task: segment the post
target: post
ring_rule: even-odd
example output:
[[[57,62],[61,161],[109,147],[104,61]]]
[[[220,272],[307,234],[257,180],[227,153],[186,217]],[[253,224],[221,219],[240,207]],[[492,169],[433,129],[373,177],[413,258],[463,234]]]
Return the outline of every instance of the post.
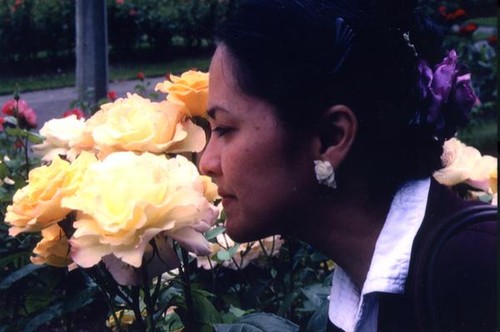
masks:
[[[78,91],[78,96],[81,101],[88,103],[92,106],[96,105],[98,100],[106,97],[108,85],[108,49],[106,7],[106,0],[76,0],[76,87]]]

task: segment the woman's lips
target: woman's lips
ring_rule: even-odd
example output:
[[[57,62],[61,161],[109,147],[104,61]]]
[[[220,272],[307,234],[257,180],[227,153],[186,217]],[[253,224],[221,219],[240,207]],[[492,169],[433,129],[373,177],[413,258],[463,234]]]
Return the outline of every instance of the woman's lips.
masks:
[[[222,201],[221,201],[224,207],[227,208],[227,206],[236,200],[236,196],[234,195],[228,194],[224,192],[219,191],[219,195],[222,199]]]

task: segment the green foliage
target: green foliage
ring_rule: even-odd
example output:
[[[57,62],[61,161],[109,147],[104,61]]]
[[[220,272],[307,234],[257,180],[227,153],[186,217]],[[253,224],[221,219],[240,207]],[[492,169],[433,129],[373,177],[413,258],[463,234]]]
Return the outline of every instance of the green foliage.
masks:
[[[18,0],[1,0],[0,5],[0,45],[0,63],[24,62],[35,58],[43,54],[48,58],[66,56],[71,54],[74,43],[75,26],[74,21],[74,3],[70,1]]]
[[[173,59],[176,55],[196,52],[211,45],[211,38],[216,22],[223,20],[229,10],[233,8],[236,0],[196,0],[188,1],[166,0],[153,1],[143,0],[129,0],[123,1],[107,0],[108,37],[110,48],[110,55],[112,59],[119,57],[121,60],[142,59],[146,56],[150,59]],[[74,61],[75,31],[75,2],[55,0],[0,0],[0,66],[7,72],[13,68],[18,71],[29,69],[36,70],[42,63],[56,70]]]

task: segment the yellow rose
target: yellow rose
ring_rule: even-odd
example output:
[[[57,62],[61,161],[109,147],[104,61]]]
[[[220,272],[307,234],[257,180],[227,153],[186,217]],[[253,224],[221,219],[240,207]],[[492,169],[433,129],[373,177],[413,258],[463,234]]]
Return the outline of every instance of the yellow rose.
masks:
[[[453,186],[463,182],[471,177],[471,172],[475,164],[481,157],[480,152],[475,148],[465,145],[456,138],[452,138],[444,143],[443,150],[443,154],[441,158],[444,167],[433,174],[434,178],[440,183],[449,186]]]
[[[41,231],[43,238],[36,246],[33,252],[36,256],[31,257],[31,262],[35,264],[46,264],[57,267],[65,267],[72,263],[70,256],[70,252],[68,240],[64,232],[56,223],[46,228]]]
[[[40,135],[44,137],[44,143],[33,145],[32,148],[35,154],[36,155],[41,157],[43,161],[48,162],[52,161],[56,155],[61,155],[65,156],[70,148],[70,142],[74,141],[82,134],[85,124],[84,120],[78,120],[75,114],[64,118],[54,119],[47,121],[39,131]]]
[[[209,201],[213,201],[218,198],[219,198],[217,185],[214,183],[210,177],[202,175],[201,179],[203,186],[203,191],[205,196]]]
[[[181,106],[167,101],[161,102],[153,102],[136,94],[128,94],[127,98],[121,98],[112,103],[104,104],[96,114],[88,120],[82,137],[72,145],[77,150],[96,150],[100,159],[104,158],[112,152],[123,151],[148,152],[159,154],[167,152],[171,153],[186,152],[198,152],[202,150],[206,142],[205,134],[202,128],[193,124],[189,119],[185,119],[181,112]]]
[[[489,175],[489,179],[490,187],[492,194],[497,194],[498,190],[498,172],[497,168],[496,168],[492,170]]]
[[[472,168],[469,177],[465,182],[470,185],[474,187],[482,190],[487,192],[493,191],[491,177],[496,177],[497,165],[497,158],[485,155],[478,159]],[[494,185],[496,188],[496,182]]]
[[[70,209],[78,210],[79,214],[74,224],[76,230],[70,241],[73,260],[80,266],[89,267],[98,263],[104,256],[112,254],[133,267],[141,266],[144,253],[149,241],[159,234],[179,236],[179,231],[188,228],[194,230],[204,228],[204,224],[213,225],[217,214],[216,210],[204,196],[202,180],[195,165],[182,156],[170,159],[149,153],[137,155],[131,152],[117,152],[111,154],[105,159],[90,166],[77,193],[73,196],[64,199],[62,205]],[[204,239],[196,238],[201,249],[208,248],[208,242]]]
[[[12,226],[9,230],[10,236],[15,236],[22,232],[36,232],[54,224],[63,219],[71,210],[61,206],[61,202],[64,197],[71,196],[78,189],[80,181],[89,164],[96,161],[95,157],[89,153],[84,153],[72,163],[62,160],[58,155],[54,158],[50,165],[41,166],[30,171],[29,176],[28,185],[18,190],[14,195],[12,204],[8,206],[5,221]]]
[[[189,70],[191,71],[184,72],[180,77],[172,75],[170,75],[170,81],[167,80],[162,83],[158,83],[155,88],[156,91],[160,91],[167,94],[167,100],[180,105],[183,105],[183,112],[190,117],[197,116],[206,117],[206,110],[208,102],[208,78],[209,74],[198,71]]]
[[[37,232],[63,219],[71,210],[60,206],[63,193],[61,189],[67,172],[70,166],[69,163],[56,156],[49,166],[41,166],[30,171],[29,176],[28,185],[18,190],[13,197],[13,203],[7,207],[5,222],[11,225],[9,233],[12,237],[22,232]]]

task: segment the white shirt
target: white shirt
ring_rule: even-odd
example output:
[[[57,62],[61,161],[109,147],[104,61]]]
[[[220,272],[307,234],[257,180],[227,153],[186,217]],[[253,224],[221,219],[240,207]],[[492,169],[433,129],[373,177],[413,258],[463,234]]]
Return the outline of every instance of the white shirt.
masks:
[[[421,225],[425,214],[430,185],[429,179],[408,182],[404,187],[397,192],[393,200],[385,222],[376,243],[374,253],[367,276],[361,292],[357,288],[349,277],[341,268],[337,266],[333,275],[329,309],[329,318],[333,324],[347,332],[362,331],[377,332],[378,314],[378,299],[376,293],[403,293],[409,267],[412,245],[417,232]]]

